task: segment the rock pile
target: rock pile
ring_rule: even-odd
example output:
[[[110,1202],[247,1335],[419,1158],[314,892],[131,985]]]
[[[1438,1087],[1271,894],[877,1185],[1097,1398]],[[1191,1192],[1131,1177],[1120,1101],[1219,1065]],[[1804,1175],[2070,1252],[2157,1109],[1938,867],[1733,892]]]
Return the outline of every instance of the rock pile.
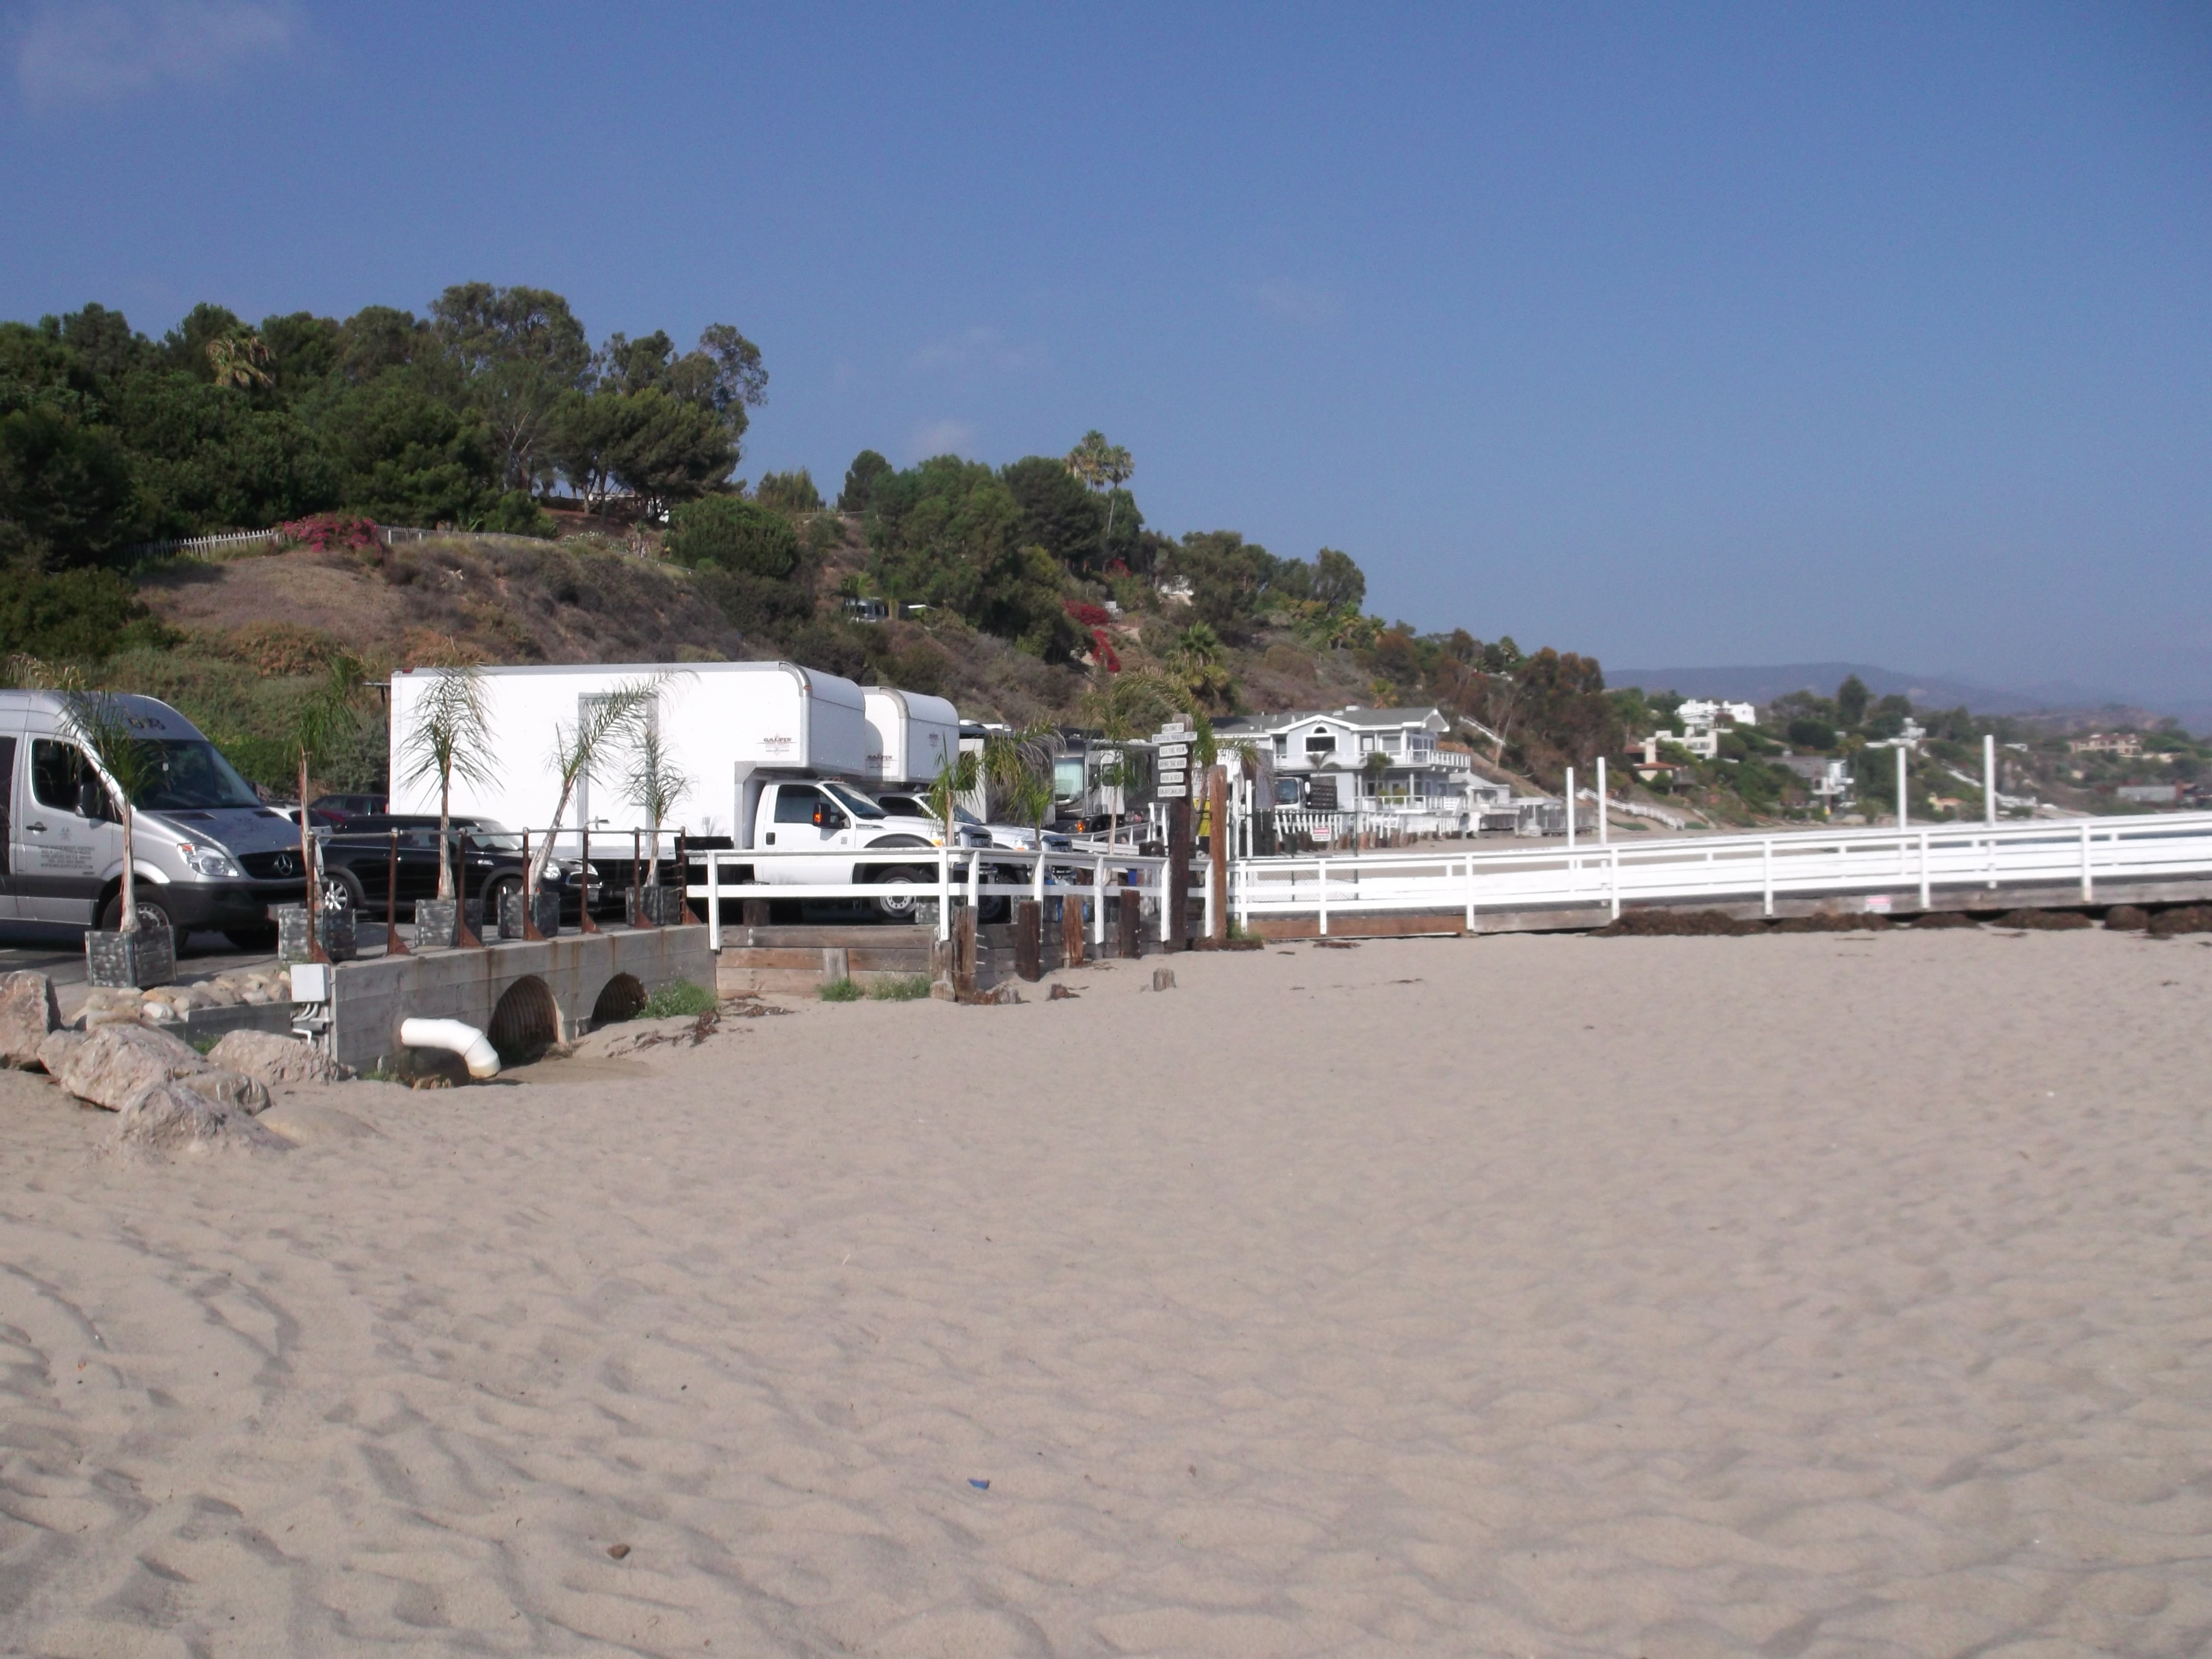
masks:
[[[0,1064],[25,1070],[38,1065],[41,1045],[61,1024],[57,997],[50,980],[44,975],[18,970],[0,980]]]
[[[237,970],[187,985],[167,985],[140,990],[125,988],[94,988],[88,995],[84,1017],[88,1028],[123,1020],[156,1025],[185,1022],[193,1010],[246,1004],[290,1003],[289,973],[282,967],[273,967]]]
[[[240,1030],[228,1033],[210,1048],[206,1060],[214,1066],[242,1074],[268,1086],[306,1083],[327,1083],[349,1079],[354,1073],[307,1042],[263,1031]]]

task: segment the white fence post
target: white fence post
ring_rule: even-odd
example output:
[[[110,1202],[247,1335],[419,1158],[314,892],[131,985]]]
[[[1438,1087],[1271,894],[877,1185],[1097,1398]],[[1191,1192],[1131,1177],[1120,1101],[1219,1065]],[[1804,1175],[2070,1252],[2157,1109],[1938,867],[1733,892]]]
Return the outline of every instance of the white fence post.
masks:
[[[1565,848],[1570,855],[1573,854],[1576,845],[1575,769],[1571,767],[1565,769],[1565,787],[1566,808],[1565,828]]]
[[[1901,836],[1908,826],[1907,765],[1906,751],[1901,742],[1895,750],[1896,761],[1896,782],[1898,828]]]
[[[1620,855],[1618,848],[1608,848],[1610,889],[1610,908],[1612,919],[1619,921],[1621,908],[1620,888]],[[1602,813],[1602,800],[1601,800],[1601,813]]]
[[[1984,743],[1985,806],[1984,822],[1987,827],[1994,829],[1997,823],[1997,780],[1996,754],[1996,739],[1993,734],[1985,734]]]
[[[1607,804],[1607,761],[1603,756],[1597,759],[1597,792],[1598,838],[1601,847],[1609,843]],[[1614,915],[1618,915],[1617,898]]]
[[[1930,831],[1923,829],[1920,833],[1919,856],[1919,901],[1922,910],[1925,911],[1930,908]]]
[[[1762,839],[1761,845],[1762,863],[1762,894],[1763,915],[1770,919],[1774,915],[1774,893],[1772,865],[1774,848],[1773,837],[1770,836]]]
[[[951,939],[950,910],[951,890],[950,873],[951,850],[949,845],[938,848],[938,938],[940,943]]]
[[[1328,860],[1324,856],[1317,860],[1318,874],[1318,905],[1319,933],[1323,938],[1328,934]]]
[[[2081,824],[2080,844],[2081,885],[2081,898],[2084,903],[2092,902],[2094,890],[2092,868],[2091,824],[2085,819]]]
[[[720,898],[720,854],[719,851],[709,851],[707,855],[707,902],[708,910],[709,950],[718,954],[721,948],[721,921]],[[588,866],[586,877],[588,881]]]
[[[1473,854],[1469,852],[1465,860],[1466,872],[1465,884],[1466,931],[1471,934],[1475,931],[1476,890],[1475,865]]]
[[[1093,872],[1091,939],[1093,945],[1103,948],[1104,937],[1103,926],[1103,911],[1105,856],[1103,853],[1095,858]]]

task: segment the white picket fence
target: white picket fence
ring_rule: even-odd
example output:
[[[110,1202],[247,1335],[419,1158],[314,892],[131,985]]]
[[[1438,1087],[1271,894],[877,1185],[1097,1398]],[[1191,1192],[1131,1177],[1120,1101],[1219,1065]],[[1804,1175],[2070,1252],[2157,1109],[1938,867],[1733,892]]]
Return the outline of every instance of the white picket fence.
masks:
[[[1777,900],[1905,892],[1929,908],[1940,895],[1963,908],[2003,905],[2007,890],[2067,884],[2085,904],[2097,901],[2100,883],[2212,877],[2212,812],[2065,822],[1727,836],[1537,848],[1294,855],[1234,860],[1229,871],[1231,912],[1242,925],[1263,917],[1315,916],[1325,934],[1333,917],[1356,913],[1460,912],[1470,929],[1481,912],[1602,907],[1616,917],[1626,904],[1759,902],[1770,915]]]

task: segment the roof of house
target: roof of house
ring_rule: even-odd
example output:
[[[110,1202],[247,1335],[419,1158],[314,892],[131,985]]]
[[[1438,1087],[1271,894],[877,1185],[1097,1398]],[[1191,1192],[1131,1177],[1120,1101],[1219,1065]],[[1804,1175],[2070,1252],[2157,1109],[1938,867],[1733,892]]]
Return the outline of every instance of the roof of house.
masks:
[[[1350,706],[1336,709],[1311,709],[1225,717],[1214,722],[1216,732],[1272,732],[1319,720],[1328,720],[1358,728],[1401,728],[1411,726],[1430,726],[1437,730],[1448,729],[1449,723],[1436,706],[1378,708]]]

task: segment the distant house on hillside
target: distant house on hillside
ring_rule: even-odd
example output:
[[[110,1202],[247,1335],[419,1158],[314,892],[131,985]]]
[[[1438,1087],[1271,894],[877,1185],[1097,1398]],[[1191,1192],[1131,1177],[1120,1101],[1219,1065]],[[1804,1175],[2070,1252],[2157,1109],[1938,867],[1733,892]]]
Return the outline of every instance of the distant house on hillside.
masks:
[[[1680,734],[1659,733],[1661,739],[1673,741],[1694,756],[1707,761],[1717,757],[1720,731],[1737,726],[1757,726],[1756,707],[1747,702],[1730,702],[1692,698],[1680,704],[1676,715],[1684,727]]]
[[[2108,754],[2122,759],[2139,758],[2142,752],[2142,740],[2139,734],[2130,732],[2092,733],[2084,738],[2068,741],[2068,750],[2072,755]]]
[[[1330,711],[1299,711],[1224,718],[1215,722],[1216,737],[1224,745],[1247,741],[1272,757],[1276,813],[1322,815],[1328,822],[1300,825],[1312,833],[1337,834],[1354,822],[1407,834],[1472,833],[1482,811],[1503,809],[1511,798],[1510,787],[1475,773],[1471,750],[1443,738],[1452,723],[1436,708],[1370,708],[1353,706]]]

